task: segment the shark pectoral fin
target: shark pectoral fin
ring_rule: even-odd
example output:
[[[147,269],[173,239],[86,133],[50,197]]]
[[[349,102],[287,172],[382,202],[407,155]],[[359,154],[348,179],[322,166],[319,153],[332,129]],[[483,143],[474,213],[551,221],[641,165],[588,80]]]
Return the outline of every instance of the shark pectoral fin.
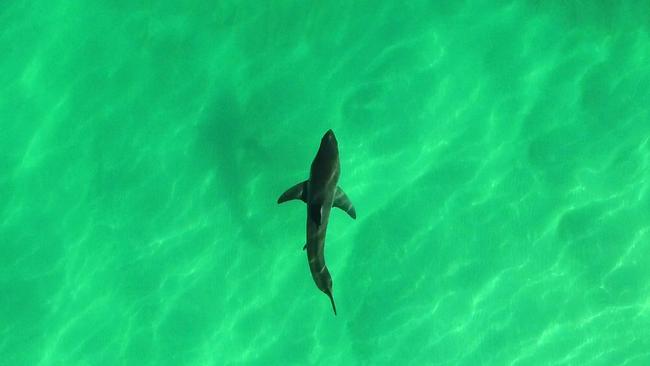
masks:
[[[285,202],[290,200],[299,199],[306,202],[305,194],[306,190],[306,180],[293,186],[287,190],[280,196],[278,200],[278,204]]]
[[[348,213],[348,215],[354,219],[356,219],[356,211],[352,203],[343,190],[338,186],[334,199],[333,206],[339,208]]]
[[[305,250],[306,250],[307,246],[307,244],[305,244],[302,249]]]

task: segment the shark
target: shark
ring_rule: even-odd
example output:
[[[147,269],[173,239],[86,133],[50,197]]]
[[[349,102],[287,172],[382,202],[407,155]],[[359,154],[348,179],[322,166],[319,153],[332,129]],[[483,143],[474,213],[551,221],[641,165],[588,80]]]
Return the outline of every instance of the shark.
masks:
[[[351,218],[356,219],[356,210],[348,196],[338,185],[340,173],[340,166],[338,142],[331,128],[322,137],[318,151],[312,163],[308,179],[289,188],[278,198],[278,204],[293,200],[301,200],[307,204],[306,236],[306,243],[303,248],[306,252],[310,270],[313,279],[318,289],[329,297],[335,316],[337,312],[332,290],[332,278],[325,262],[325,241],[330,214],[332,206],[345,211]]]

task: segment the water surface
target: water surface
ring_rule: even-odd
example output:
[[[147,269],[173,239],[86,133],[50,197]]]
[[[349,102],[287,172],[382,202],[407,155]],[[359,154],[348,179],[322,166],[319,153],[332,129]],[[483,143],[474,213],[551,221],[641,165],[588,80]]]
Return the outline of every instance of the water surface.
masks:
[[[545,1],[332,1],[318,5],[295,1],[155,1],[8,1],[0,8],[0,326],[0,364],[11,365],[650,365],[650,4],[646,1],[613,2]],[[321,135],[332,127],[340,143],[342,171],[340,183],[358,208],[355,222],[341,212],[333,212],[326,250],[339,314],[334,318],[327,298],[314,287],[303,250],[305,210],[300,201],[277,206],[275,200],[285,189],[306,177]]]

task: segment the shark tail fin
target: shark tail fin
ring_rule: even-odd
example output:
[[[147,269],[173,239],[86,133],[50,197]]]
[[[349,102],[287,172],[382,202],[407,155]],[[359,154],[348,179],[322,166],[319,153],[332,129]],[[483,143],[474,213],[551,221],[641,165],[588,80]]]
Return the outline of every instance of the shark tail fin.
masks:
[[[333,298],[333,296],[331,290],[327,290],[329,291],[325,292],[328,296],[330,298],[333,309],[334,315],[336,316],[337,314],[335,302]]]

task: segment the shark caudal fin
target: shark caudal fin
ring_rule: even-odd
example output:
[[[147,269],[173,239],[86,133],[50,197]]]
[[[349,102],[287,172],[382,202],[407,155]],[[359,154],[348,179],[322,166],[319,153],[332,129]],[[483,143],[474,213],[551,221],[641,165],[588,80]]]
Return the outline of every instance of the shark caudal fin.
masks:
[[[335,303],[333,297],[333,296],[330,290],[329,290],[325,292],[328,296],[330,298],[334,313],[334,315],[338,315],[337,314]]]
[[[352,203],[343,190],[338,186],[334,198],[333,206],[341,209],[347,213],[351,217],[356,220],[356,211]]]
[[[293,186],[284,192],[278,199],[278,204],[288,201],[296,199],[303,200],[301,201],[306,202],[306,180]]]

